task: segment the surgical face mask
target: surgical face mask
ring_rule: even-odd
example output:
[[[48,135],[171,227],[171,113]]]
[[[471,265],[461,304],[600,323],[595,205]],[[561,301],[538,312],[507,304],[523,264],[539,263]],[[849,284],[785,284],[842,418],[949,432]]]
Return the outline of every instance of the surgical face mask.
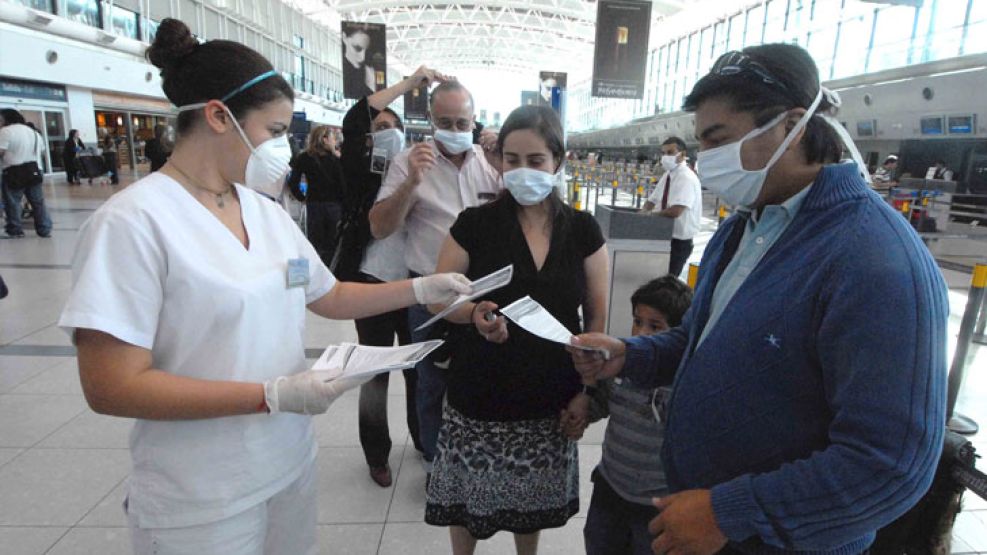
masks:
[[[780,114],[766,125],[752,130],[739,140],[729,144],[699,152],[697,158],[697,172],[702,185],[719,196],[728,205],[750,208],[759,196],[768,172],[782,155],[801,130],[805,127],[820,103],[823,93],[821,89],[806,112],[775,151],[763,169],[755,170],[746,170],[743,166],[741,152],[743,143],[765,133],[779,124],[789,116],[787,111]]]
[[[452,154],[461,154],[471,149],[473,144],[473,135],[472,131],[460,132],[438,129],[434,133],[434,139],[438,141]]]
[[[529,168],[518,168],[504,173],[503,177],[506,187],[518,203],[525,206],[531,206],[539,203],[549,196],[556,185],[558,178],[558,174],[552,174],[542,171]]]
[[[257,147],[253,146],[229,108],[224,105],[225,110],[236,128],[242,140],[251,152],[245,168],[244,186],[275,199],[280,198],[284,185],[284,179],[288,172],[291,158],[291,150],[287,134],[267,140]],[[178,112],[200,109],[206,106],[205,102],[181,107]]]
[[[390,159],[404,148],[405,142],[405,134],[399,129],[395,128],[391,128],[372,133],[374,150],[380,149],[386,153],[386,157]]]
[[[661,164],[664,169],[669,172],[674,170],[678,165],[678,155],[663,155],[661,158]]]

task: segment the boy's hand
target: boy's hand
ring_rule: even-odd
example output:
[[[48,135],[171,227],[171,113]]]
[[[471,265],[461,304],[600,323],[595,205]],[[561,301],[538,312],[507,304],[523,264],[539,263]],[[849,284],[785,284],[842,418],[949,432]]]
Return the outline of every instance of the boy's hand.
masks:
[[[581,438],[589,422],[589,414],[590,396],[580,392],[570,401],[566,409],[561,410],[560,420],[563,433],[572,440],[575,441]]]

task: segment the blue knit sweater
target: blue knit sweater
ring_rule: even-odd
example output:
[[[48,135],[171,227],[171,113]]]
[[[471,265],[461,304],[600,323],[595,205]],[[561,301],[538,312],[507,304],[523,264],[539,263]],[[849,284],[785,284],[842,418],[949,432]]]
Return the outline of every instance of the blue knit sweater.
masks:
[[[627,339],[628,350],[622,376],[648,388],[675,380],[662,456],[672,491],[710,487],[716,520],[733,547],[747,553],[800,552],[834,554],[859,554],[873,542],[875,531],[907,511],[930,486],[941,449],[945,424],[947,290],[938,267],[912,228],[860,179],[853,164],[825,166],[795,219],[732,298],[720,320],[699,348],[695,347],[707,320],[715,284],[735,249],[746,222],[738,215],[726,221],[713,237],[703,256],[694,302],[680,327],[660,335]]]

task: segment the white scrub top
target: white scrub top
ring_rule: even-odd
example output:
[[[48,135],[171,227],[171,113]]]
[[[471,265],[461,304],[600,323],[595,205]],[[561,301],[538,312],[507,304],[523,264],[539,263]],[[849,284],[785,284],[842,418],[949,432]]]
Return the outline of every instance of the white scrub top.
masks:
[[[175,180],[156,172],[110,198],[82,227],[73,263],[73,290],[58,324],[71,333],[77,328],[95,329],[152,352],[154,369],[199,379],[257,382],[306,370],[303,337],[306,305],[329,292],[337,281],[283,208],[243,187],[237,187],[250,246],[248,251],[225,226]],[[141,528],[189,527],[226,518],[266,500],[295,480],[317,452],[310,416],[259,414],[187,421],[138,420],[129,438],[134,470],[129,481],[129,510]],[[287,288],[287,261],[298,258],[308,259],[309,285]]]

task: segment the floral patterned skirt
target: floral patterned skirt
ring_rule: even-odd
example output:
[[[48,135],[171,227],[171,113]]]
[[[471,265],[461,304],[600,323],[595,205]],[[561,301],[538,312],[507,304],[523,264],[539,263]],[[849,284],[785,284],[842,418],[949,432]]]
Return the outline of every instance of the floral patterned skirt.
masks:
[[[548,528],[562,527],[579,509],[578,454],[577,445],[562,433],[558,418],[507,422],[493,422],[470,419],[447,405],[444,409],[443,420],[438,439],[438,449],[428,490],[425,521],[431,525],[465,527],[475,538],[486,539],[501,530],[525,534]]]

